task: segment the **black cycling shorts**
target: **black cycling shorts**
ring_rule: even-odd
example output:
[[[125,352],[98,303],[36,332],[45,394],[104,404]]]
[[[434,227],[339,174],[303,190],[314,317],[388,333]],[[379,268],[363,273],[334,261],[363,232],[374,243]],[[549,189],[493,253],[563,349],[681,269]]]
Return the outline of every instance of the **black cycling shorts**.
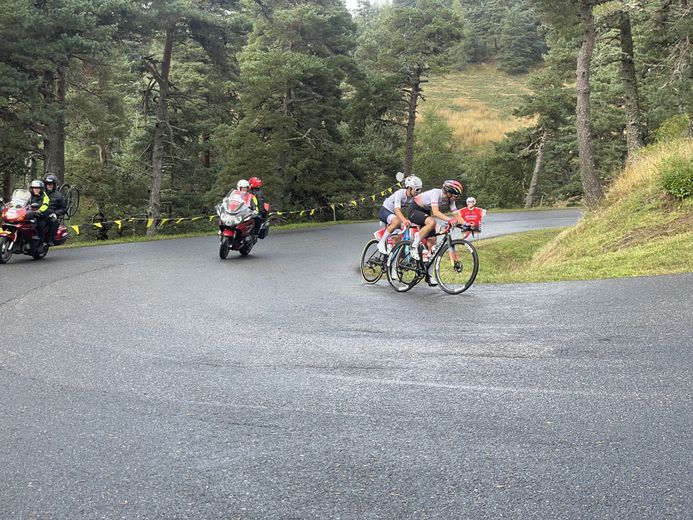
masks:
[[[425,224],[425,220],[430,216],[430,212],[421,207],[414,203],[409,206],[408,213],[408,217],[410,221],[422,228]]]

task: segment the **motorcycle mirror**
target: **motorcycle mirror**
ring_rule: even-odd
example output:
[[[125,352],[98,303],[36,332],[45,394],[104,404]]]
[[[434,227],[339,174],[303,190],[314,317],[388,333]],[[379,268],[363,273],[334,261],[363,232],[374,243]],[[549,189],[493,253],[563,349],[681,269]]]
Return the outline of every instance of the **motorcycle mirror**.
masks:
[[[40,206],[40,204],[38,203],[33,203],[29,206],[33,209],[38,209]]]
[[[396,173],[396,179],[399,183],[400,182],[404,179],[404,173],[400,171]]]

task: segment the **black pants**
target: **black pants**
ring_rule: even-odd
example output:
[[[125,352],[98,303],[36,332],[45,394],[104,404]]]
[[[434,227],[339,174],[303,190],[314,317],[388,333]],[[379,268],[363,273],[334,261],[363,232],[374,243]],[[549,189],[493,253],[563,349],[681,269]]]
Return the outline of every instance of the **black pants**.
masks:
[[[47,217],[37,217],[37,233],[40,241],[46,241],[46,233],[49,228],[50,224],[50,219]]]
[[[259,217],[255,217],[254,222],[255,225],[254,230],[254,234],[258,237],[260,229],[265,219],[265,216],[261,215],[257,216]]]
[[[51,218],[49,221],[49,233],[47,237],[47,242],[53,242],[55,239],[56,234],[59,226],[59,222],[58,219],[52,220]]]

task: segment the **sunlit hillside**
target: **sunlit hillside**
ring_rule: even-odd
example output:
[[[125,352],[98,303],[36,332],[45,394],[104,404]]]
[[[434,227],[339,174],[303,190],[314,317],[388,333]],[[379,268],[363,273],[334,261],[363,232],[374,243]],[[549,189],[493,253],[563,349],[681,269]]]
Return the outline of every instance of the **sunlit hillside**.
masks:
[[[530,125],[532,120],[516,118],[512,114],[513,109],[519,104],[521,95],[529,92],[526,84],[529,75],[511,76],[500,71],[493,65],[470,65],[465,71],[448,74],[443,77],[432,77],[430,83],[424,85],[424,95],[426,99],[421,108],[424,119],[427,111],[434,110],[446,119],[464,148],[482,148],[491,143],[501,140],[506,133]]]
[[[690,193],[693,185],[690,166],[693,156],[693,141],[689,139],[662,143],[642,150],[638,158],[627,165],[622,174],[612,185],[599,209],[590,212],[576,225],[560,233],[549,231],[490,239],[479,246],[481,264],[487,267],[480,272],[480,280],[486,282],[545,281],[655,275],[693,271],[693,200],[690,196],[681,199],[673,197],[664,187],[666,172],[679,171],[681,185]],[[523,257],[512,265],[500,264],[511,249],[516,258]]]

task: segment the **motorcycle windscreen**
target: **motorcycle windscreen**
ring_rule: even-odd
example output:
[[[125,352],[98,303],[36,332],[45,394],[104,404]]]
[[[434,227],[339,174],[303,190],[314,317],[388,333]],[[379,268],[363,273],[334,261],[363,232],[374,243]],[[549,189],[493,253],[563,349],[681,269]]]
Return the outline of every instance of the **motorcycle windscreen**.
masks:
[[[8,205],[12,208],[17,209],[25,207],[29,202],[31,195],[29,191],[24,189],[17,189],[13,191],[11,199]]]
[[[238,212],[245,206],[246,202],[244,195],[241,192],[233,191],[226,198],[226,210],[234,213]]]

